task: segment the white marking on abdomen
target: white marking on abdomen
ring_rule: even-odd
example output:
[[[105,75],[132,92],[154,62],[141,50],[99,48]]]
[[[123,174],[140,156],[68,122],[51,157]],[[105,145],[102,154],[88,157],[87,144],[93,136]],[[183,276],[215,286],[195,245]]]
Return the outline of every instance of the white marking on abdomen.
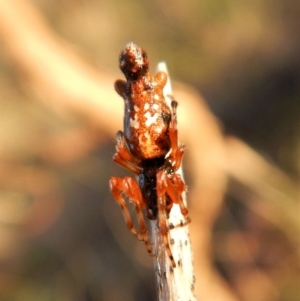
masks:
[[[139,123],[136,119],[137,117],[136,113],[135,115],[135,119],[130,118],[130,126],[136,129],[139,129],[140,124]]]
[[[154,110],[158,110],[159,109],[159,105],[157,104],[153,104],[152,107]]]
[[[148,127],[152,124],[156,123],[157,119],[159,116],[158,112],[157,114],[156,112],[152,117],[150,113],[151,112],[146,112],[144,115],[147,119],[145,123],[146,126]]]

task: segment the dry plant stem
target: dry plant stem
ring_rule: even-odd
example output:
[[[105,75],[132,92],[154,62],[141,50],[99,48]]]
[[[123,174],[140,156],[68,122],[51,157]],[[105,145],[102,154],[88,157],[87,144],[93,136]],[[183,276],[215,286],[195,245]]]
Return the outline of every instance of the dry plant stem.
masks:
[[[195,279],[193,263],[193,257],[189,234],[189,225],[185,223],[184,218],[181,213],[178,205],[174,204],[169,216],[168,223],[170,225],[174,225],[175,229],[170,229],[169,236],[169,242],[172,254],[176,263],[176,267],[174,269],[164,247],[164,241],[160,231],[159,231],[157,221],[151,221],[152,238],[154,243],[154,249],[157,250],[157,255],[155,263],[155,267],[158,295],[159,301],[180,301],[182,300],[195,301],[196,299],[194,292]],[[168,75],[168,81],[164,90],[165,97],[170,107],[170,97],[167,96],[172,94],[170,78]],[[167,72],[166,63],[159,63],[157,70]],[[183,179],[182,167],[177,171]],[[186,206],[186,194],[183,192],[183,198]]]

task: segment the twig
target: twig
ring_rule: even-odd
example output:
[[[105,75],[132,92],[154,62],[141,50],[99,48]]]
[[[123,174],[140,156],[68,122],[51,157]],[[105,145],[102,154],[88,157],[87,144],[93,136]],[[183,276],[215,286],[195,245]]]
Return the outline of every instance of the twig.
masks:
[[[175,227],[170,230],[170,245],[172,253],[176,263],[176,268],[172,267],[171,262],[166,252],[161,231],[158,230],[157,221],[151,221],[152,237],[157,254],[155,265],[156,277],[159,301],[177,301],[184,300],[195,301],[196,298],[193,292],[194,290],[195,278],[194,271],[192,250],[189,235],[189,229],[188,224],[183,225],[184,221],[178,205],[174,204],[169,217],[169,225],[173,225]],[[168,81],[164,90],[165,97],[170,107],[170,97],[167,95],[172,95],[172,91],[170,77],[168,76]],[[157,67],[158,71],[163,71],[168,74],[166,64],[161,62]],[[180,168],[178,172],[183,178],[182,168]],[[186,195],[184,192],[183,195],[184,202],[186,205]]]

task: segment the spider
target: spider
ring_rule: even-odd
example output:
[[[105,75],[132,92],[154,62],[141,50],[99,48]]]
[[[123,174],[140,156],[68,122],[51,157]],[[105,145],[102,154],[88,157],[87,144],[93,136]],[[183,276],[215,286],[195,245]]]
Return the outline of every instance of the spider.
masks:
[[[112,195],[121,207],[127,227],[140,241],[144,242],[150,255],[154,256],[151,245],[143,212],[145,209],[147,217],[151,220],[158,220],[158,227],[163,239],[165,249],[173,267],[176,267],[169,243],[169,229],[167,222],[173,204],[178,204],[182,214],[185,218],[187,223],[189,222],[188,211],[183,202],[182,193],[186,190],[186,186],[180,175],[176,173],[180,166],[184,152],[184,146],[178,143],[177,117],[176,116],[177,103],[172,97],[171,109],[167,104],[163,95],[163,89],[167,81],[167,73],[159,72],[154,76],[149,75],[149,62],[146,52],[141,48],[133,43],[129,43],[120,55],[119,66],[127,81],[117,80],[115,84],[115,91],[125,100],[124,132],[118,130],[116,152],[113,158],[114,161],[137,175],[138,181],[131,177],[114,177],[110,178],[109,184]],[[135,208],[139,230],[136,229],[125,201],[125,195],[131,200]]]

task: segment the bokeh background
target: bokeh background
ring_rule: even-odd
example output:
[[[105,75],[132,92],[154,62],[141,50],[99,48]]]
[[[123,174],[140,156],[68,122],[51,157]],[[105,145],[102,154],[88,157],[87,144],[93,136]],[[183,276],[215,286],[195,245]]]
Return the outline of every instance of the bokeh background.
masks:
[[[122,127],[123,102],[113,90],[113,81],[123,76],[118,69],[118,55],[127,42],[134,41],[147,50],[153,71],[160,60],[166,60],[175,87],[174,96],[179,102],[179,128],[181,139],[187,146],[184,167],[189,191],[188,198],[192,222],[190,227],[196,270],[196,292],[199,300],[300,301],[300,223],[299,186],[300,164],[299,156],[300,94],[300,8],[298,0],[282,1],[259,0],[249,1],[220,0],[182,1],[54,0],[0,0],[0,299],[9,301],[40,300],[156,300],[153,265],[143,246],[127,231],[120,210],[107,189],[109,176],[123,176],[129,174],[112,162],[115,144],[114,133]]]

